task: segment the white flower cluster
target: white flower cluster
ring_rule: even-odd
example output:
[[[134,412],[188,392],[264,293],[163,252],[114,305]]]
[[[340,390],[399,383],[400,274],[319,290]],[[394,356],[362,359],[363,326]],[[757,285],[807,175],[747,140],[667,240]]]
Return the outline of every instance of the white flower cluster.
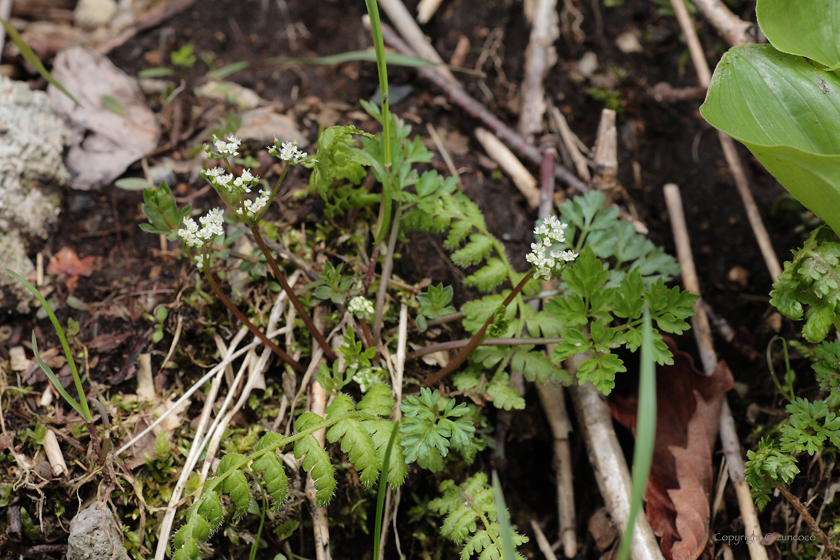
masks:
[[[202,176],[216,189],[220,189],[239,194],[251,192],[251,188],[259,182],[259,176],[252,175],[249,169],[243,171],[240,177],[234,178],[233,174],[226,174],[224,167],[216,167],[202,172]]]
[[[275,138],[275,145],[267,147],[269,154],[282,160],[292,164],[296,164],[300,161],[307,157],[308,154],[299,150],[296,141],[290,141],[281,143]]]
[[[239,155],[238,149],[241,143],[241,140],[231,135],[226,138],[227,142],[216,137],[216,135],[213,135],[213,143],[215,148],[215,152],[225,157],[228,156],[235,156]]]
[[[552,273],[557,266],[574,260],[578,254],[568,250],[551,249],[554,245],[566,242],[564,232],[568,225],[561,222],[556,216],[550,216],[544,220],[542,224],[535,228],[534,233],[540,241],[531,245],[532,251],[525,259],[537,269],[534,275],[535,279],[543,278],[549,281],[552,277]],[[548,256],[545,255],[548,250]]]
[[[268,202],[270,195],[270,191],[262,190],[260,196],[255,200],[245,199],[243,203],[243,210],[244,214],[240,214],[247,219],[254,220],[259,214]]]
[[[366,393],[374,384],[383,382],[383,375],[382,377],[383,370],[380,368],[365,367],[360,369],[354,374],[352,379],[357,382],[362,393]],[[358,364],[354,364],[355,367],[358,367]]]
[[[212,240],[215,236],[223,234],[223,211],[217,207],[208,212],[208,214],[199,218],[202,227],[199,229],[198,224],[191,218],[187,216],[184,220],[184,227],[178,230],[178,235],[188,247],[200,247]],[[201,265],[199,260],[199,270]]]
[[[351,299],[347,307],[347,310],[354,315],[360,318],[367,318],[373,315],[375,310],[373,304],[365,298],[361,296],[357,296]]]

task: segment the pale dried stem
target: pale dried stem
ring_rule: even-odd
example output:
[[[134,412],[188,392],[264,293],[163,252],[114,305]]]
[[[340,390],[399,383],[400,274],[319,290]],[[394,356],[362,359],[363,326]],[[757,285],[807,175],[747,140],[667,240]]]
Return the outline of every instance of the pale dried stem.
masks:
[[[611,200],[613,192],[617,185],[616,178],[618,169],[617,152],[617,131],[615,123],[616,112],[609,109],[603,109],[601,115],[593,157],[595,168],[595,177],[592,184],[607,195],[607,199]]]
[[[416,19],[421,25],[429,22],[436,12],[441,4],[442,0],[422,0],[418,3],[417,10],[417,15]]]
[[[607,405],[602,394],[590,382],[570,388],[581,434],[584,440],[596,480],[611,518],[620,532],[627,526],[630,510],[631,479],[627,464],[615,433]],[[638,515],[635,522],[630,555],[632,560],[664,560],[664,558],[645,515]],[[593,358],[590,352],[566,360],[567,369],[572,376],[584,360]]]
[[[758,243],[764,261],[773,281],[777,279],[782,270],[750,189],[742,163],[735,147],[734,141],[722,131],[718,131],[719,139],[726,159],[732,173],[739,194],[745,207],[748,219]],[[682,0],[670,0],[689,49],[690,54],[701,85],[705,87],[709,86],[711,78],[711,72],[707,61],[689,13]],[[694,0],[699,9],[701,4],[711,6],[717,4],[719,8],[726,10],[719,0],[704,1]],[[745,37],[735,43],[729,44],[740,44],[746,42]]]
[[[456,178],[459,186],[463,187],[459,172],[454,163],[450,154],[436,130],[434,126],[430,123],[427,123],[426,126],[431,138],[439,152],[451,175]]]
[[[328,515],[326,506],[317,506],[317,493],[312,475],[307,475],[305,486],[305,495],[310,504],[313,522],[313,531],[315,539],[316,560],[330,560]],[[327,393],[317,380],[313,380],[310,387],[311,395],[310,411],[320,416],[324,416],[327,402]],[[322,429],[313,434],[319,445],[324,446],[326,430]],[[320,328],[320,318],[316,310],[315,319]]]
[[[54,431],[48,428],[44,438],[43,447],[52,468],[53,474],[57,477],[65,475],[69,473],[63,454]]]
[[[536,180],[507,146],[492,133],[480,127],[475,129],[475,135],[491,159],[497,162],[500,166],[511,178],[517,188],[526,199],[529,207],[532,211],[539,207],[540,199],[540,192]]]
[[[532,519],[530,523],[535,535],[538,547],[547,560],[557,560],[551,546],[537,521]]]
[[[378,346],[381,340],[382,318],[384,311],[385,300],[387,293],[387,282],[390,277],[393,267],[394,260],[393,257],[398,237],[401,220],[402,212],[398,207],[395,213],[387,248],[380,276],[380,283],[375,304],[375,311],[373,327],[373,341]]]
[[[159,530],[159,537],[158,544],[155,554],[155,560],[164,560],[167,550],[177,507],[188,479],[197,461],[203,446],[203,437],[216,396],[219,387],[223,378],[224,367],[217,369],[203,408],[191,447],[179,477],[173,490]],[[247,328],[241,328],[232,342],[230,348],[233,349],[242,339],[248,331]]]
[[[535,136],[543,133],[543,117],[546,109],[543,82],[547,72],[553,65],[557,59],[553,44],[559,37],[559,19],[557,13],[557,0],[536,0],[529,43],[525,55],[525,66],[520,105],[521,109],[518,130],[519,134],[529,143],[533,143]]]
[[[717,29],[719,33],[730,46],[733,46],[750,42],[748,38],[748,31],[752,24],[742,20],[728,9],[721,0],[691,0],[705,18]]]
[[[528,143],[512,129],[503,123],[481,103],[467,94],[462,88],[455,86],[437,73],[434,69],[426,68],[417,68],[418,73],[424,78],[443,90],[447,97],[471,116],[479,120],[497,136],[521,156],[536,164],[541,163],[542,155],[538,148]],[[409,56],[416,56],[413,50],[387,25],[383,24],[382,29],[384,42],[399,52]],[[556,178],[582,193],[589,192],[589,188],[569,171],[560,165],[555,165],[554,172]]]
[[[749,487],[745,480],[743,456],[734,421],[727,399],[724,399],[721,412],[720,429],[721,444],[728,464],[730,478],[735,488],[746,535],[763,535]],[[695,268],[679,190],[675,184],[669,184],[664,187],[665,196],[673,229],[678,258],[682,272],[683,285],[685,289],[699,296],[701,295]],[[691,319],[692,327],[706,374],[710,376],[717,366],[718,361],[707,316],[699,298],[695,307],[696,315]],[[767,560],[767,551],[759,542],[759,538],[747,539],[749,553],[752,560]]]
[[[552,106],[549,112],[550,120],[555,130],[560,136],[574,163],[575,169],[583,181],[587,183],[591,183],[591,177],[586,159],[581,152],[578,146],[579,141],[571,130],[565,118],[558,108]]]
[[[457,87],[461,87],[457,80],[447,67],[442,59],[426,37],[402,2],[398,0],[379,0],[379,5],[389,18],[406,43],[422,58],[441,65],[432,70]]]

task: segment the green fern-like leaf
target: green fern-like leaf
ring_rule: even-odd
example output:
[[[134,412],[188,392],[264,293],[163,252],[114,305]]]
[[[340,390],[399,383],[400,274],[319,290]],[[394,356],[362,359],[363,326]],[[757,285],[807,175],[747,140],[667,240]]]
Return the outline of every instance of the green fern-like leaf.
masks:
[[[272,502],[272,509],[277,510],[282,506],[287,496],[288,487],[289,481],[284,469],[282,459],[273,451],[264,454],[260,457],[252,462],[251,466],[253,470],[262,472],[266,490]],[[256,450],[258,451],[265,447],[258,444]],[[264,441],[261,439],[260,444]]]
[[[246,512],[251,500],[250,488],[247,479],[242,471],[238,470],[234,470],[235,465],[241,463],[246,457],[237,453],[232,453],[225,456],[220,462],[216,472],[216,476],[227,475],[222,484],[222,491],[229,495],[234,504],[236,509],[235,516],[241,516]]]
[[[444,243],[444,247],[451,251],[455,251],[469,235],[474,225],[470,222],[465,220],[456,220],[451,227],[448,235]]]
[[[464,544],[461,554],[461,560],[467,560],[477,554],[480,560],[501,559],[500,543],[501,539],[500,526],[496,523],[497,511],[493,499],[493,490],[488,486],[486,474],[479,473],[457,486],[453,480],[445,480],[440,484],[441,497],[429,502],[429,509],[446,516],[441,527],[441,534],[459,544]],[[527,537],[518,534],[511,529],[511,538],[516,546],[528,542]]]
[[[382,382],[372,385],[361,401],[357,404],[356,409],[362,412],[382,417],[389,416],[393,409],[395,404],[391,394],[391,388]]]
[[[501,409],[508,410],[514,409],[521,410],[525,409],[525,401],[519,394],[515,388],[509,385],[509,374],[502,372],[496,376],[492,382],[487,385],[486,392],[492,397],[494,406]]]
[[[330,500],[334,492],[336,485],[334,470],[327,453],[313,436],[307,434],[294,445],[294,456],[298,459],[303,458],[302,466],[312,477],[316,490],[316,505],[320,507],[326,505]]]
[[[570,380],[568,374],[562,369],[555,364],[541,352],[532,350],[531,346],[522,346],[517,349],[512,358],[511,364],[513,369],[517,371],[521,371],[529,381],[534,381],[543,384],[549,381],[554,381],[566,383]]]
[[[470,237],[470,242],[462,248],[452,253],[451,258],[452,262],[458,266],[464,268],[477,264],[489,255],[493,248],[493,239],[487,235],[479,234],[472,234]]]
[[[397,429],[398,425],[390,420],[380,419],[364,420],[362,423],[372,439],[378,455],[380,464],[384,464],[385,454],[387,450],[387,446],[393,430]],[[393,487],[397,487],[402,485],[407,475],[408,470],[405,458],[400,441],[400,434],[398,433],[395,441],[391,449],[391,454],[387,476],[388,483]]]
[[[464,280],[467,285],[486,292],[494,289],[501,284],[507,279],[507,269],[503,261],[497,258],[492,258],[488,260],[486,265]]]
[[[360,474],[360,480],[365,487],[371,487],[376,481],[382,466],[377,453],[372,439],[358,418],[347,417],[337,422],[326,434],[326,438],[331,444],[341,440],[341,449],[347,453],[350,460]],[[335,416],[343,415],[348,411],[353,409],[353,402],[348,395],[340,394],[335,397],[332,404],[326,409],[328,419]]]

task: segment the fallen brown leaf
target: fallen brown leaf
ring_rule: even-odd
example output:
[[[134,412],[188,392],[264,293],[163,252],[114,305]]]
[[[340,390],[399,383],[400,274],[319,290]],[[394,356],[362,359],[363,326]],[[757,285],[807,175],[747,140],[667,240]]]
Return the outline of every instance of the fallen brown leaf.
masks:
[[[96,263],[102,258],[100,257],[88,256],[81,259],[73,249],[69,247],[64,247],[51,258],[47,268],[47,273],[70,278],[81,276],[89,277],[94,271]]]
[[[691,356],[677,349],[675,342],[665,336],[665,340],[674,355],[674,366],[657,366],[657,414],[656,437],[652,469],[645,497],[647,515],[654,533],[660,537],[660,546],[666,560],[694,560],[702,554],[708,542],[710,503],[713,476],[711,455],[718,434],[720,412],[725,394],[733,385],[731,373],[724,362],[720,362],[712,375],[707,376],[695,368]],[[610,408],[614,418],[635,433],[638,398],[616,397]]]

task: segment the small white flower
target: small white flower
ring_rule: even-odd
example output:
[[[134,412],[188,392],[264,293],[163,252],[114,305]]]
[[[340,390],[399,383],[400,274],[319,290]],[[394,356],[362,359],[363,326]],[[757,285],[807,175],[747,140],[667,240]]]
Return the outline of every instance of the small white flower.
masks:
[[[241,140],[231,135],[226,138],[227,142],[216,137],[216,135],[213,135],[213,142],[215,149],[215,151],[223,156],[235,156],[239,155],[238,149],[241,143]]]
[[[550,280],[554,271],[557,266],[574,260],[578,254],[568,250],[552,249],[555,244],[565,243],[565,231],[567,224],[560,222],[556,216],[550,216],[534,229],[534,233],[540,241],[531,245],[532,252],[526,256],[526,260],[535,267],[534,278]],[[546,258],[546,251],[550,252]]]
[[[357,296],[351,299],[347,307],[347,310],[354,315],[360,318],[367,318],[373,315],[375,311],[372,302],[361,296]]]
[[[291,164],[295,164],[307,157],[308,154],[299,150],[296,141],[289,141],[281,143],[278,150],[278,142],[275,138],[275,145],[267,147],[269,152],[272,156],[277,157]]]

